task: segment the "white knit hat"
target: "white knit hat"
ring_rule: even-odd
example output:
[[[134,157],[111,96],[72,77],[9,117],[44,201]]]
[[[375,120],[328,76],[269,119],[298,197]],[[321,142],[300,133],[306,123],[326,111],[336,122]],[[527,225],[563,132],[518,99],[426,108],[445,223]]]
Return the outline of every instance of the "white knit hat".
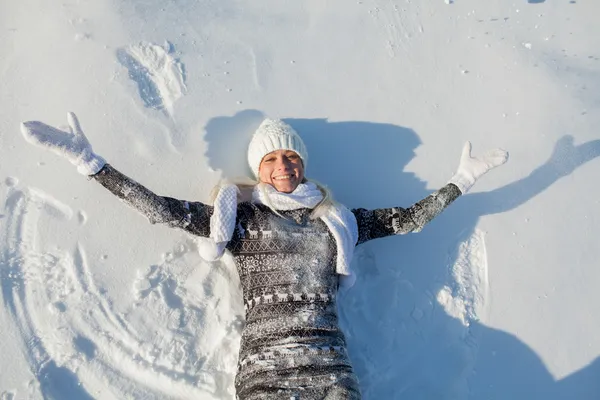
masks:
[[[260,125],[253,136],[249,145],[248,152],[248,162],[253,173],[258,179],[260,163],[265,155],[276,150],[291,150],[297,153],[303,161],[303,165],[306,170],[307,162],[307,153],[306,148],[301,138],[291,126],[280,120],[267,118]]]

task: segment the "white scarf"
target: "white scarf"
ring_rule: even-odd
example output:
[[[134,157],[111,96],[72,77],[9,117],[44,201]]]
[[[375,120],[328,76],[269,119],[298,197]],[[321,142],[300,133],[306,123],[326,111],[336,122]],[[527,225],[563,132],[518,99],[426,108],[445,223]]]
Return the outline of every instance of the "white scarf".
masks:
[[[200,242],[199,247],[200,254],[205,260],[212,261],[219,258],[223,255],[227,243],[232,237],[235,227],[238,188],[234,185],[224,185],[220,190],[214,202],[214,209],[210,224],[211,231],[210,236],[212,243]],[[343,286],[351,286],[354,280],[350,265],[358,236],[357,222],[354,214],[343,205],[335,204],[325,210],[321,218],[333,235],[336,241],[337,251],[336,272],[349,278],[344,280]],[[323,199],[323,195],[314,183],[309,182],[300,185],[291,193],[278,192],[273,186],[266,184],[260,184],[255,187],[253,193],[253,203],[266,205],[277,210],[294,210],[302,208],[313,208]]]

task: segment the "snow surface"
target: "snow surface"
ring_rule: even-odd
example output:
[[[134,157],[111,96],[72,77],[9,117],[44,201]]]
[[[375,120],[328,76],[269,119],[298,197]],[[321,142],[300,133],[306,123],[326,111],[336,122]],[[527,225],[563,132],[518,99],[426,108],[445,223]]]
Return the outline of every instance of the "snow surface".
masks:
[[[365,399],[600,399],[599,204],[600,137],[600,3],[592,0],[442,0],[172,1],[110,0],[80,1],[4,0],[0,12],[0,270],[0,399],[231,399],[243,313],[237,277],[230,258],[211,264],[200,260],[195,239],[182,232],[150,224],[99,186],[79,175],[68,162],[24,142],[18,124],[27,119],[65,126],[67,110],[76,112],[95,150],[117,168],[160,194],[188,200],[208,201],[210,190],[221,178],[247,174],[245,146],[264,115],[285,118],[304,138],[310,154],[307,175],[329,185],[338,199],[350,207],[408,206],[444,184],[453,174],[465,139],[474,142],[474,154],[498,146],[510,150],[509,164],[491,172],[421,233],[372,241],[356,250],[354,263],[359,282],[340,298],[340,316]]]

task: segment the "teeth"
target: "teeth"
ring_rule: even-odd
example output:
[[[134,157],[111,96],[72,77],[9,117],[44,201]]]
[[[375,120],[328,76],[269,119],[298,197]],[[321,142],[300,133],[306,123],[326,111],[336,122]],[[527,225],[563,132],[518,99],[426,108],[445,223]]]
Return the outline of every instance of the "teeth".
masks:
[[[278,180],[291,179],[293,175],[281,175],[283,176],[278,176],[273,178],[274,180]]]

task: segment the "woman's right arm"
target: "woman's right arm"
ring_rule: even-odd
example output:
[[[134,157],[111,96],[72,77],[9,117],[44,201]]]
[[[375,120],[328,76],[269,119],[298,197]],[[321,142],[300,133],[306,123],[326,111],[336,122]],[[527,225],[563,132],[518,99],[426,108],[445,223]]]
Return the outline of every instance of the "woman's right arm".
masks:
[[[24,137],[28,142],[51,151],[58,155],[63,157],[76,166],[79,173],[93,178],[122,200],[146,216],[153,223],[161,223],[173,227],[177,227],[199,236],[210,236],[210,218],[214,208],[198,202],[188,202],[166,197],[158,196],[143,186],[124,175],[106,163],[104,159],[93,152],[92,147],[84,133],[75,114],[70,112],[66,115],[69,125],[68,130],[58,129],[39,121],[28,121],[21,124],[21,131]]]
[[[210,218],[213,212],[213,207],[199,202],[190,202],[157,195],[142,185],[126,176],[108,164],[105,164],[99,172],[91,177],[127,204],[148,218],[149,222],[153,224],[164,224],[170,227],[183,229],[195,235],[206,237],[210,236]]]

